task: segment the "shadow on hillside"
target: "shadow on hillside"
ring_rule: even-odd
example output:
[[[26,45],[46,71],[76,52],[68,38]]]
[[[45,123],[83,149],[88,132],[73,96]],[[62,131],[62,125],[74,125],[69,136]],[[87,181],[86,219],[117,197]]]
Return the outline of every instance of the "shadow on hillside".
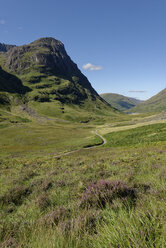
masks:
[[[30,88],[23,85],[21,80],[17,77],[16,76],[9,73],[5,71],[0,67],[0,91],[12,93],[15,93],[24,94],[30,91],[32,90]]]

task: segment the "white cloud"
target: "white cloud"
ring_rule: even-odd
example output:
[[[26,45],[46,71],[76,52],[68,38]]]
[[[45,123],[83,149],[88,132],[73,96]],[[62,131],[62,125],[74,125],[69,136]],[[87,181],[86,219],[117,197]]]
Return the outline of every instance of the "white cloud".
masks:
[[[5,24],[5,20],[0,20],[0,25],[4,25]]]
[[[85,64],[81,67],[85,70],[88,70],[92,71],[97,70],[101,70],[104,68],[101,66],[94,65],[90,63],[86,63],[88,64]]]

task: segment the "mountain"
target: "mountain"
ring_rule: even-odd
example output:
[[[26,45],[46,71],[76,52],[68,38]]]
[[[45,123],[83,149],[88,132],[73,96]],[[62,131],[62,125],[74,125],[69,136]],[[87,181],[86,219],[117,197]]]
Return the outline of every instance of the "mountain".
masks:
[[[127,97],[129,99],[133,102],[136,104],[134,105],[141,104],[139,103],[143,102],[143,100],[135,99],[137,98]]]
[[[166,111],[166,87],[165,89],[159,92],[159,93],[147,100],[142,103],[141,103],[135,107],[131,109],[130,110],[130,111],[135,112],[157,112]]]
[[[16,46],[14,45],[9,45],[2,43],[0,43],[0,52],[6,52],[10,50],[12,48]]]
[[[7,92],[13,92],[17,84],[21,90],[21,84],[26,90],[24,100],[32,108],[40,114],[55,116],[60,116],[63,118],[72,119],[75,114],[80,115],[81,112],[92,112],[89,116],[96,114],[102,114],[107,111],[115,112],[117,111],[113,108],[101,98],[93,88],[88,80],[81,72],[68,55],[62,42],[53,38],[45,38],[41,38],[27,45],[20,46],[16,46],[1,44],[0,61],[3,73],[5,72],[11,75],[15,76],[12,87],[5,88]],[[6,82],[2,80],[0,82],[0,91],[4,91]],[[18,83],[15,84],[16,77],[18,79]]]
[[[134,98],[124,96],[119,94],[111,93],[105,93],[100,95],[100,96],[112,106],[117,109],[121,111],[125,111],[135,106],[142,101],[139,100]]]

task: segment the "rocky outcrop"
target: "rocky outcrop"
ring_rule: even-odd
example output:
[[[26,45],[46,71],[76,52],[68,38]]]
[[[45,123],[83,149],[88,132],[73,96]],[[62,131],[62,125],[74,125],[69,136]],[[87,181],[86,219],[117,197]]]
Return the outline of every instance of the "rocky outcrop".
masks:
[[[40,52],[36,53],[33,58],[39,65],[43,65],[48,67],[51,68],[54,73],[67,76],[71,76],[78,74],[78,69],[76,64],[74,63],[73,62],[67,54],[63,44],[59,41],[52,38],[42,38],[30,44],[33,46],[37,46],[41,48],[42,49],[40,50],[45,49],[49,52],[47,53]]]
[[[71,81],[77,81],[77,83],[88,89],[92,94],[98,95],[91,85],[88,80],[81,72],[76,65],[67,54],[64,46],[62,42],[53,38],[42,38],[33,42],[28,45],[14,47],[14,48],[8,51],[7,56],[8,57],[7,62],[8,66],[10,70],[18,74],[23,74],[27,68],[35,66],[41,67],[41,71],[45,73],[45,74],[54,75],[65,78]]]
[[[5,67],[13,74],[22,79],[31,89],[33,93],[28,95],[27,99],[30,101],[47,102],[58,101],[64,104],[74,104],[78,105],[83,104],[87,101],[96,107],[104,103],[103,107],[108,106],[108,105],[97,93],[93,88],[88,80],[81,72],[76,65],[71,59],[68,55],[62,42],[53,38],[48,37],[39,39],[27,45],[20,46],[16,46],[9,49],[6,48],[6,53],[2,53]]]
[[[2,43],[0,43],[0,52],[7,52],[12,48],[16,46],[14,45],[9,45]]]
[[[31,65],[30,64],[32,63],[31,60],[27,60],[25,57],[25,54],[29,51],[30,47],[26,45],[22,46],[19,46],[9,50],[7,54],[7,64],[10,70],[12,70],[12,71],[20,74],[22,71],[22,70]]]
[[[14,48],[8,52],[8,65],[10,69],[18,73],[22,73],[22,70],[26,68],[35,64],[46,67],[47,69],[49,68],[52,73],[62,75],[68,76],[72,76],[72,74],[75,74],[78,69],[76,65],[72,62],[70,58],[67,54],[65,50],[64,45],[59,41],[55,39],[51,38],[42,38],[36,41],[35,41],[28,45],[20,46]]]

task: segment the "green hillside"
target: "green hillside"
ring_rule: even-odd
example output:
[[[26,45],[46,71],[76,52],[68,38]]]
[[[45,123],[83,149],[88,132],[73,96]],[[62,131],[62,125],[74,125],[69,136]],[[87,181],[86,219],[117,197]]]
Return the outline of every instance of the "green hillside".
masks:
[[[24,94],[24,97],[21,96],[22,102],[28,104],[28,107],[35,111],[37,114],[70,120],[74,120],[84,122],[88,122],[92,119],[99,118],[104,115],[109,116],[115,116],[120,114],[101,98],[93,88],[88,80],[81,72],[76,65],[67,54],[63,44],[59,41],[53,38],[42,38],[27,45],[21,46],[11,46],[5,50],[3,45],[0,51],[0,64],[2,68],[0,78],[0,92],[15,93]]]
[[[26,93],[30,91],[30,88],[27,87],[22,84],[21,80],[17,77],[5,71],[0,67],[0,107],[4,106],[5,105],[10,105],[12,101],[16,98],[18,98],[18,96],[23,97]],[[10,94],[11,93],[13,94]]]
[[[130,111],[135,112],[157,112],[166,111],[166,88],[160,92],[146,101],[145,101],[142,103],[141,103],[135,107],[130,110]]]
[[[140,100],[124,96],[119,94],[111,93],[103,93],[105,94],[101,94],[100,96],[113,107],[121,111],[125,111],[135,106],[142,101],[140,101]]]

